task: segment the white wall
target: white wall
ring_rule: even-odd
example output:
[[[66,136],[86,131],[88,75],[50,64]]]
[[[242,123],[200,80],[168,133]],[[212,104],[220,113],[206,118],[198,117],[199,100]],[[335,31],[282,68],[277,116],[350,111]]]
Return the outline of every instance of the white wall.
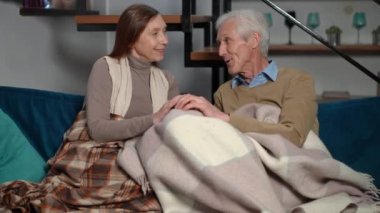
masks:
[[[84,94],[87,78],[93,62],[99,57],[108,53],[113,46],[114,32],[78,32],[73,17],[54,17],[20,16],[19,11],[20,5],[10,0],[0,0],[0,85],[27,87],[74,93]],[[343,28],[342,43],[354,43],[356,36],[356,32],[351,26],[352,12],[362,10],[367,13],[367,25],[361,32],[363,42],[371,43],[371,32],[380,22],[380,6],[369,0],[358,0],[352,1],[346,0],[334,1],[292,0],[273,1],[285,9],[294,9],[297,13],[297,17],[301,22],[305,22],[307,13],[313,11],[320,12],[321,25],[316,31],[325,37],[324,30],[333,23]],[[376,83],[352,65],[335,55],[327,56],[272,56],[280,65],[301,68],[312,73],[316,81],[317,92],[320,93],[324,90],[346,90],[355,95],[368,95],[372,96],[376,94]],[[169,44],[165,60],[160,64],[163,68],[169,70],[178,79],[182,92],[189,92],[211,98],[211,70],[207,68],[185,68],[183,60],[183,32],[169,32]],[[129,5],[133,3],[145,3],[155,7],[164,14],[181,14],[181,1],[167,0],[107,0],[105,1],[92,1],[92,9],[100,10],[102,14],[119,14]],[[258,1],[236,0],[232,3],[233,9],[254,7],[273,14],[274,23],[271,29],[271,42],[280,44],[287,41],[287,30],[283,24],[284,19],[269,7]],[[378,56],[355,56],[354,58],[370,70],[374,72],[380,71],[380,61]],[[302,30],[293,28],[293,42],[298,43],[308,43],[311,39]],[[197,0],[197,6],[199,14],[211,14],[211,0],[203,1]],[[202,46],[202,38],[198,29],[196,30],[195,49]]]
[[[0,85],[42,89],[80,94],[84,94],[88,76],[94,60],[106,53],[106,37],[105,33],[99,32],[92,33],[88,32],[77,32],[75,22],[73,16],[58,17],[46,16],[20,16],[19,13],[20,4],[15,1],[0,1]]]

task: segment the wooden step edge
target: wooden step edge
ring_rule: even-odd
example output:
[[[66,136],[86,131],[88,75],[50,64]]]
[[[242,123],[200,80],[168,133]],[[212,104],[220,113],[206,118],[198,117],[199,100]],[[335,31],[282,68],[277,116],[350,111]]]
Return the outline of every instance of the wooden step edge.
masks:
[[[119,19],[119,15],[77,15],[76,17],[75,15],[75,20],[76,24],[95,24],[93,25],[100,24],[117,24]],[[163,15],[162,17],[167,24],[180,24],[181,22],[181,15]],[[211,21],[212,20],[211,16],[200,16],[192,15],[191,18],[191,22],[194,23],[206,23]]]
[[[334,54],[334,52],[327,47],[323,45],[319,44],[300,44],[292,45],[278,44],[274,44],[269,46],[269,54]],[[380,54],[380,46],[378,45],[363,44],[359,45],[353,44],[345,44],[341,45],[335,46],[335,48],[347,54],[361,54],[372,55]]]
[[[115,15],[77,15],[76,17],[75,15],[75,20],[76,24],[113,24],[118,22],[119,18],[119,16]]]
[[[222,59],[218,54],[218,49],[215,47],[206,47],[204,48],[196,51],[192,51],[190,55],[190,60],[195,61],[202,61],[206,60],[215,61],[221,61]]]
[[[334,52],[324,45],[312,44],[286,45],[280,44],[273,44],[275,45],[270,45],[269,50],[269,55],[303,55],[324,54],[322,55],[334,54]],[[354,45],[348,44],[350,45],[342,45],[335,47],[338,49],[347,54],[364,55],[380,55],[380,45]],[[218,55],[218,51],[217,47],[205,47],[205,48],[191,52],[190,59],[195,61],[210,60],[222,60],[222,58]]]

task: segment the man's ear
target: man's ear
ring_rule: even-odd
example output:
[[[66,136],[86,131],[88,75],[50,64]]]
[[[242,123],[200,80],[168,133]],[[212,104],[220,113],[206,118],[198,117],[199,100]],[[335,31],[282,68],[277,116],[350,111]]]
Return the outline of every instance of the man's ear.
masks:
[[[252,49],[254,49],[258,47],[260,42],[260,37],[261,37],[259,33],[255,32],[253,32],[249,35],[247,43],[249,44]]]

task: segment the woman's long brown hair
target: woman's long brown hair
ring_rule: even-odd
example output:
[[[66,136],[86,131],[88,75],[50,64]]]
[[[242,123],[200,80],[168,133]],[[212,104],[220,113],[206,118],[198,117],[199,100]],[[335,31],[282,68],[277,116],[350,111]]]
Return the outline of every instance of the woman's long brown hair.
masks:
[[[129,54],[133,47],[133,46],[151,19],[159,14],[159,12],[153,8],[149,6],[142,4],[135,4],[130,6],[124,11],[120,17],[117,25],[115,41],[113,49],[109,56],[115,58],[119,59]]]

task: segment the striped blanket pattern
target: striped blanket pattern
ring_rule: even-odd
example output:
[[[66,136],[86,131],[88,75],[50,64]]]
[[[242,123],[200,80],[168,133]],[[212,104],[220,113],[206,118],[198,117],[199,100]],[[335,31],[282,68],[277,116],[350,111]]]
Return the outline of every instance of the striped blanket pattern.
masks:
[[[301,148],[297,147],[279,135],[269,135],[250,132],[243,134],[227,123],[217,119],[204,117],[199,112],[189,111],[172,110],[161,123],[148,130],[137,144],[137,151],[150,183],[158,198],[164,212],[272,212],[379,212],[378,191],[369,175],[357,172],[332,157],[318,137],[312,132],[308,135],[305,145]],[[279,108],[267,105],[251,104],[240,109],[236,112],[246,116],[252,116],[262,121],[270,123],[277,123],[280,112]]]

